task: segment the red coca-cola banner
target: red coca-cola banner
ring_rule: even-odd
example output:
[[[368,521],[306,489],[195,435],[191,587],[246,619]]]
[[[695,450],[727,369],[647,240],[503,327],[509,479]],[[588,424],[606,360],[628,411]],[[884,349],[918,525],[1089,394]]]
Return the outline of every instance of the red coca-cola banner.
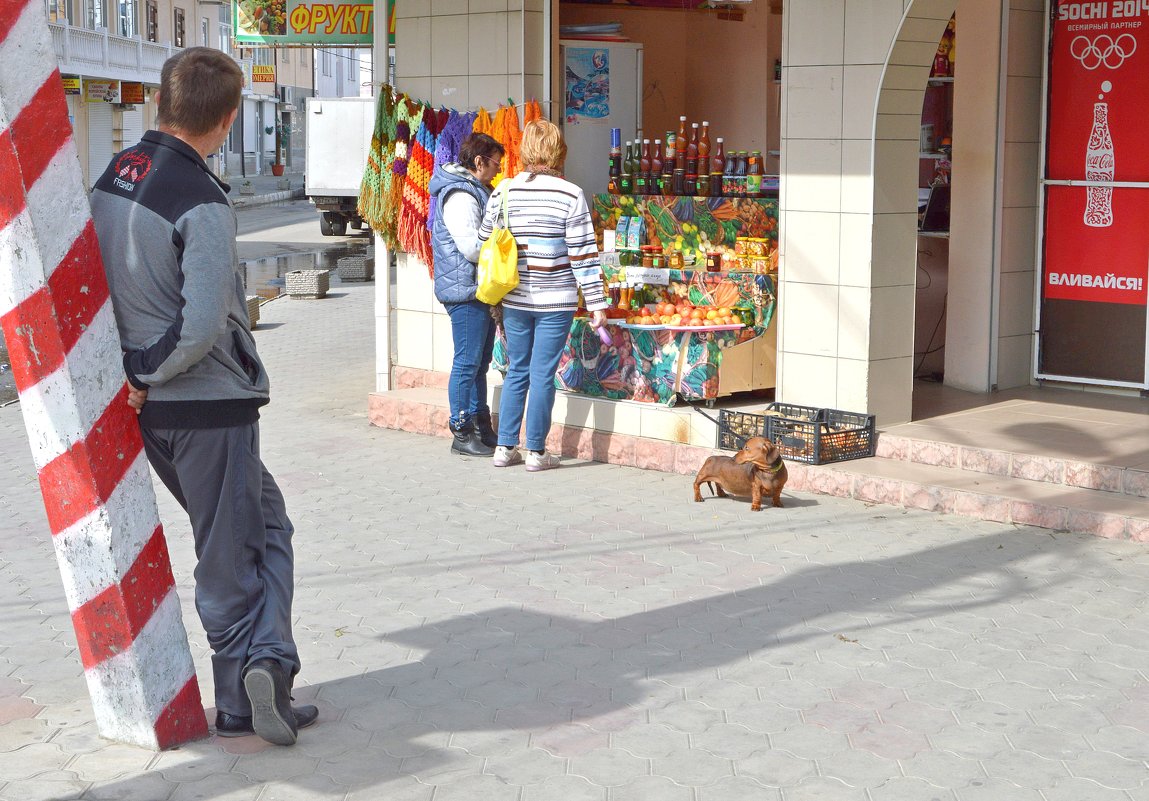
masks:
[[[1054,1],[1050,56],[1046,178],[1052,180],[1085,180],[1101,182],[1149,181],[1149,148],[1145,140],[1146,103],[1149,98],[1149,0]],[[1149,272],[1149,191],[1142,189],[1116,189],[1109,187],[1053,187],[1046,192],[1043,298],[1146,305],[1146,277]]]

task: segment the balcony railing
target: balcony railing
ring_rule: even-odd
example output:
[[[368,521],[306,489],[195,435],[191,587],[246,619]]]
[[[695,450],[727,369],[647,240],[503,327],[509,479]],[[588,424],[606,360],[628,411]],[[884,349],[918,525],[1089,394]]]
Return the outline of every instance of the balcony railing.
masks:
[[[92,30],[70,26],[66,23],[50,23],[54,47],[62,73],[75,73],[105,78],[158,84],[163,63],[179,49],[169,43],[161,44],[143,41],[139,36],[129,38],[112,35],[105,29]]]

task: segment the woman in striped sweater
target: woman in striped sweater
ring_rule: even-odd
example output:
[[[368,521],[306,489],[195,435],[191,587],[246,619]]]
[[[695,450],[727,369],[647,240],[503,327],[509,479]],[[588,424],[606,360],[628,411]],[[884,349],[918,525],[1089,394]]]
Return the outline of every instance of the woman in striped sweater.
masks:
[[[526,413],[525,460],[528,472],[559,467],[559,456],[545,452],[546,439],[550,429],[555,390],[554,378],[578,303],[580,289],[594,328],[605,324],[608,301],[604,294],[596,240],[587,203],[581,188],[560,177],[567,149],[558,126],[546,120],[534,120],[525,127],[520,148],[522,172],[514,178],[503,180],[489,199],[479,231],[479,242],[488,239],[499,220],[503,192],[507,194],[508,226],[518,245],[519,286],[503,298],[503,322],[508,354],[508,366],[500,399],[498,443],[494,457],[494,466],[505,467],[525,461],[517,445]]]

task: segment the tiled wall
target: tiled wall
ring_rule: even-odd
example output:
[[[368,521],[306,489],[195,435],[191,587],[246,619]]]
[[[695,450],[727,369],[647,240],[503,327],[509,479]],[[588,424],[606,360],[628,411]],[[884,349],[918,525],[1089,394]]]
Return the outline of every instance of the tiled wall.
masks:
[[[918,139],[923,94],[929,65],[956,0],[809,0],[785,5],[782,119],[782,270],[779,397],[788,402],[873,412],[883,424],[909,420],[912,388],[916,238],[915,234]]]
[[[461,110],[476,110],[481,106],[493,112],[510,98],[519,104],[530,98],[543,99],[543,0],[396,0],[396,88],[434,104]],[[397,323],[396,366],[448,372],[453,350],[449,320],[442,306],[434,298],[426,265],[405,254],[399,254],[395,302]]]
[[[958,11],[958,53],[955,82],[954,197],[950,259],[950,290],[946,328],[946,383],[980,391],[1029,384],[1033,321],[1033,291],[1041,79],[1042,0],[1010,0],[1006,11],[994,0],[809,0],[786,5],[783,83],[782,271],[779,397],[790,402],[873,412],[881,425],[908,420],[911,414],[916,270],[916,191],[922,95],[937,43],[951,14]],[[998,99],[1002,25],[1006,25],[1007,72],[1001,104]]]
[[[1032,384],[1032,351],[1034,339],[1034,315],[1036,284],[1036,240],[1040,170],[1040,138],[1042,95],[1042,59],[1044,36],[1044,0],[1011,0],[1008,20],[1007,96],[1004,137],[1005,174],[1001,230],[1001,280],[999,296],[998,366],[996,378],[999,389]]]
[[[510,98],[519,104],[531,98],[543,99],[543,0],[396,0],[396,82],[399,89],[432,103],[462,110],[483,106],[492,111]]]

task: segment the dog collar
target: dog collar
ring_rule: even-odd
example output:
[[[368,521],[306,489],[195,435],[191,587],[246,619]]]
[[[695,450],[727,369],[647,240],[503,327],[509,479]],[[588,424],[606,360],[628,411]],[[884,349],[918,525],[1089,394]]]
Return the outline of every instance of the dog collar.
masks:
[[[777,458],[777,463],[775,464],[768,465],[767,468],[769,471],[776,473],[780,471],[784,465],[784,463],[781,454]]]

